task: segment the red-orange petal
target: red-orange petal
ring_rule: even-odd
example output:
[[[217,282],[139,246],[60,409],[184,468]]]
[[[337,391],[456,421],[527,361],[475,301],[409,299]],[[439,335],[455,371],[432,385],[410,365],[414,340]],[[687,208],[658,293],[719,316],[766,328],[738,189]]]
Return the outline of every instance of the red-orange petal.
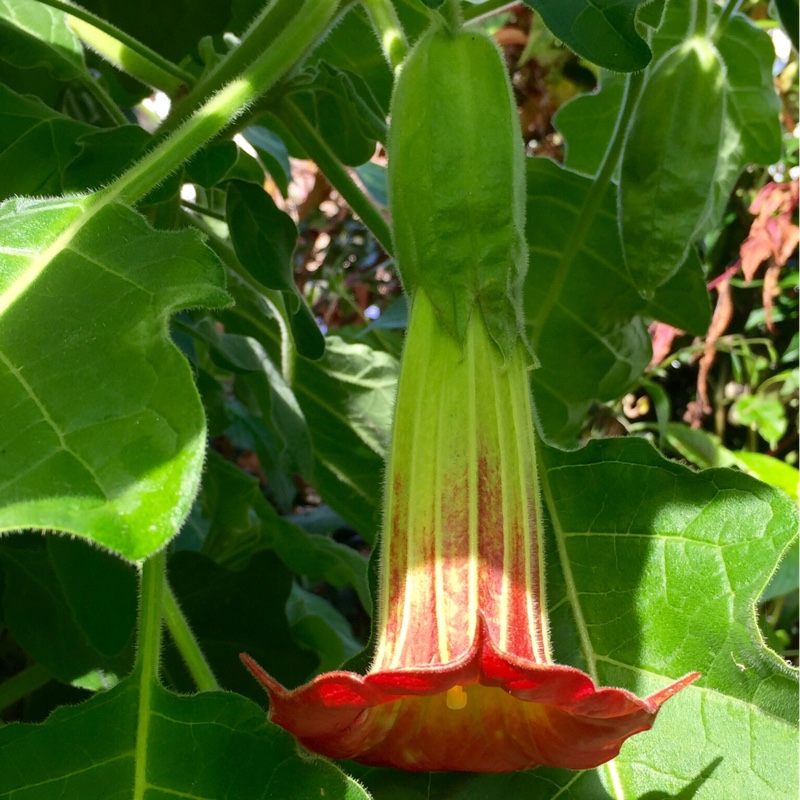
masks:
[[[615,757],[627,737],[650,728],[662,703],[700,676],[693,672],[644,700],[623,689],[596,687],[588,675],[572,667],[528,662],[498,651],[481,624],[479,636],[470,651],[457,661],[441,666],[381,671],[363,676],[343,671],[329,672],[290,692],[264,672],[248,655],[241,655],[244,662],[270,695],[270,719],[293,734],[307,749],[332,758],[350,758],[365,764],[419,771],[509,772],[544,765],[572,769],[590,769]],[[461,709],[448,702],[448,690],[461,686],[466,693],[466,704]]]

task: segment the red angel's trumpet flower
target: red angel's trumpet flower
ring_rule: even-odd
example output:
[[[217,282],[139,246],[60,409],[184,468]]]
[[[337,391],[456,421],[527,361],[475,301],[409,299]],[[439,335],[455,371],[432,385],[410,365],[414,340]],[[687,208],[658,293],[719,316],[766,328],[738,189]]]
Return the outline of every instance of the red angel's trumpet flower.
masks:
[[[531,407],[523,347],[518,344],[508,364],[490,338],[480,310],[474,309],[463,349],[441,326],[425,293],[418,289],[414,299],[401,371],[387,484],[377,612],[377,649],[373,665],[366,676],[343,671],[327,672],[294,691],[287,691],[246,656],[242,659],[270,694],[270,717],[312,751],[334,758],[352,758],[362,763],[420,771],[439,770],[506,772],[543,765],[588,770],[616,756],[627,737],[650,728],[662,703],[699,676],[692,673],[644,701],[622,689],[596,688],[590,677],[577,669],[551,663],[544,597],[540,513]]]

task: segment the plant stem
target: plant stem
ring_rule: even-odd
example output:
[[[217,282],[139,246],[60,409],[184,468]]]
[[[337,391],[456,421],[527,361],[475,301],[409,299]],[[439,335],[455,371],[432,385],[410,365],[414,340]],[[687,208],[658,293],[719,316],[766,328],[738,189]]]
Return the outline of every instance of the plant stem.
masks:
[[[692,0],[691,19],[689,30],[690,35],[704,37],[707,33],[709,14],[709,0]]]
[[[730,19],[738,10],[742,3],[742,0],[727,0],[714,25],[712,35],[713,40],[718,40],[724,31]]]
[[[148,85],[161,89],[172,95],[165,87],[178,88],[182,84],[190,87],[194,82],[193,76],[131,36],[101,17],[68,0],[37,0],[42,4],[66,12],[70,18],[69,23],[79,38],[112,63]],[[152,82],[150,78],[159,79],[159,83]]]
[[[387,253],[391,254],[393,250],[390,229],[379,210],[359,188],[325,141],[304,115],[290,99],[285,98],[280,102],[279,110],[281,117],[290,129],[292,134],[311,159],[317,164],[324,175],[370,230]]]
[[[214,211],[213,211],[198,204],[181,198],[181,205],[186,209],[198,214],[224,222],[226,221],[224,214]]]
[[[167,627],[199,691],[211,691],[220,689],[217,681],[193,633],[185,616],[179,606],[168,581],[165,583],[164,602],[164,616]]]
[[[166,556],[163,551],[151,556],[142,563],[140,574],[140,601],[137,652],[135,669],[139,670],[144,678],[157,680],[161,647],[162,622]]]
[[[361,0],[364,6],[375,30],[380,40],[383,51],[392,69],[396,71],[407,55],[408,49],[408,42],[391,0]]]
[[[274,47],[288,36],[297,36],[297,29],[305,27],[318,31],[314,40],[324,32],[334,13],[313,3],[300,0],[274,0],[268,3],[247,29],[238,46],[198,81],[193,90],[176,104],[160,129],[161,134],[173,131],[215,93],[219,91],[261,58],[262,54]],[[334,6],[342,5],[339,0]]]
[[[463,24],[463,15],[461,7],[461,0],[445,0],[444,4],[440,7],[439,12],[444,19],[451,33],[455,35]]]
[[[610,184],[620,156],[629,124],[643,87],[645,80],[645,72],[638,72],[627,75],[625,91],[619,114],[602,162],[575,221],[574,227],[563,251],[555,273],[538,315],[538,323],[535,328],[531,345],[536,350],[546,320],[559,298],[571,268],[584,243],[601,204],[602,199]]]
[[[466,23],[482,21],[494,15],[513,8],[519,4],[519,0],[515,2],[509,2],[509,0],[490,0],[480,5],[471,5],[464,9],[463,14]]]
[[[154,691],[159,683],[159,669],[161,649],[162,620],[166,556],[162,550],[143,562],[140,572],[140,590],[137,653],[134,672],[139,682],[139,690],[134,760],[134,775],[133,798],[143,798],[147,785],[147,771],[151,710]]]
[[[40,664],[35,663],[0,684],[0,711],[2,711],[48,683],[52,679],[52,675]]]
[[[116,200],[131,204],[136,202],[178,168],[197,150],[227,127],[233,119],[284,76],[301,58],[327,28],[339,5],[338,0],[307,0],[302,5],[302,13],[298,13],[283,30],[281,35],[236,79],[227,84],[214,95],[170,136],[159,144],[105,190],[94,195],[96,202],[104,203]]]

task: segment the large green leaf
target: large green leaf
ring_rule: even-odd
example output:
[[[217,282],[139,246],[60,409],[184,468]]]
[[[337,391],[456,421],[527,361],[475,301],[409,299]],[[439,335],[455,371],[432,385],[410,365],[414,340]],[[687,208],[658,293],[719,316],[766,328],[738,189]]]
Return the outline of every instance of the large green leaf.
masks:
[[[499,776],[451,774],[409,775],[395,771],[347,766],[379,799],[474,800],[504,796],[534,797],[538,800],[597,800],[691,798],[698,800],[793,797],[797,794],[797,673],[762,644],[752,606],[796,530],[796,512],[787,497],[741,473],[721,468],[698,473],[664,459],[643,439],[594,440],[581,451],[567,453],[543,447],[544,495],[548,512],[548,601],[556,661],[590,670],[602,685],[621,686],[645,696],[687,672],[700,669],[703,678],[665,704],[652,730],[630,738],[614,763],[586,772],[545,769]]]
[[[169,59],[178,62],[196,47],[202,36],[220,35],[227,29],[226,25],[231,15],[232,0],[173,0],[169,3],[158,0],[131,0],[121,3],[116,0],[82,0],[81,5],[117,26]]]
[[[370,800],[365,790],[330,763],[298,754],[292,737],[266,720],[264,710],[251,701],[232,693],[210,692],[193,696],[177,696],[142,678],[138,671],[109,692],[99,694],[81,705],[57,709],[43,725],[15,724],[0,729],[0,799],[7,800],[160,800],[164,798],[254,800],[289,798],[296,800]],[[139,788],[134,796],[134,774]]]
[[[61,681],[86,683],[95,671],[112,674],[106,679],[112,681],[131,670],[133,650],[132,646],[137,604],[136,576],[132,567],[121,559],[75,538],[28,533],[0,538],[0,559],[5,577],[2,599],[4,622],[14,639],[30,657]]]
[[[366,82],[356,74],[333,67],[322,61],[293,80],[289,88],[289,95],[337,156],[345,164],[355,166],[367,163],[374,153],[377,141],[386,142],[385,114],[371,93]]]
[[[310,358],[320,358],[324,349],[324,339],[305,300],[295,284],[293,255],[298,232],[291,218],[278,208],[268,193],[259,187],[234,180],[229,187],[226,196],[226,219],[237,258],[254,279],[261,285],[282,292],[290,314],[290,320],[298,352]]]
[[[184,551],[171,556],[168,565],[169,582],[205,656],[222,688],[238,692],[259,702],[264,700],[263,689],[254,681],[239,659],[239,653],[246,651],[285,685],[292,686],[305,681],[316,664],[316,657],[293,642],[285,609],[294,578],[273,553],[261,550],[242,570],[228,570],[198,553]],[[192,692],[193,681],[171,639],[162,656],[165,675],[173,688],[181,692]]]
[[[293,573],[307,577],[312,583],[324,580],[336,587],[350,586],[355,590],[365,609],[369,610],[370,602],[366,576],[366,561],[358,552],[322,534],[310,533],[292,522],[279,516],[264,498],[257,480],[211,451],[205,473],[203,486],[195,512],[207,521],[202,541],[198,546],[217,562],[231,568],[243,569],[254,554],[266,548],[271,549]]]
[[[695,35],[663,55],[648,76],[627,132],[620,165],[619,212],[624,255],[632,280],[647,298],[677,272],[697,236],[713,190],[725,128],[725,68],[718,51],[710,41]]]
[[[598,91],[579,94],[558,109],[553,118],[553,123],[564,137],[566,150],[564,164],[568,169],[590,175],[595,175],[600,166],[616,125],[625,89],[626,76],[611,72],[603,71],[600,76],[600,87]]]
[[[66,16],[63,12],[30,0],[0,0],[0,58],[16,67],[26,69],[37,67],[45,67],[57,78],[64,80],[76,78],[85,72],[82,47],[79,40],[66,24]]]
[[[551,32],[582,57],[608,69],[621,72],[631,72],[643,69],[650,60],[650,49],[636,31],[635,20],[637,8],[648,0],[526,0],[540,15]]]
[[[0,84],[0,201],[15,195],[47,195],[84,191],[104,185],[127,166],[144,150],[152,136],[136,125],[126,125],[115,128],[99,129],[53,110],[35,97],[21,95]]]
[[[0,207],[0,388],[5,412],[0,455],[0,529],[49,528],[82,535],[133,560],[150,554],[175,534],[189,509],[196,490],[205,448],[205,421],[188,365],[166,335],[167,314],[188,306],[226,303],[221,266],[193,232],[157,233],[140,216],[124,206],[103,202],[98,196],[51,200],[9,200]]]
[[[797,528],[796,511],[785,495],[733,470],[717,469],[696,473],[666,460],[642,439],[596,441],[577,453],[544,452],[547,474],[544,493],[551,516],[551,533],[562,568],[550,562],[549,596],[557,659],[592,669],[602,684],[623,686],[645,695],[664,685],[668,679],[698,669],[703,679],[666,705],[652,732],[629,740],[615,764],[625,796],[637,797],[648,791],[680,792],[697,780],[697,798],[793,796],[797,793],[797,673],[763,645],[752,608]],[[610,791],[613,773],[601,767],[603,781]]]
[[[743,160],[768,166],[780,157],[781,147],[780,100],[775,88],[772,71],[775,54],[774,46],[768,33],[757,27],[747,16],[736,14],[731,17],[717,45],[726,67],[726,86],[729,100],[727,111],[742,139],[741,146]]]
[[[93,130],[89,125],[71,119],[52,110],[36,98],[20,95],[0,84],[0,190],[0,200],[16,194],[42,194],[59,192],[62,188],[64,174],[69,163],[77,153],[76,141],[80,136]]]
[[[315,471],[316,485],[326,502],[357,529],[369,541],[374,541],[379,525],[384,460],[388,449],[398,365],[392,356],[363,344],[351,344],[338,337],[328,336],[325,354],[319,361],[298,359],[294,390],[309,424],[317,460]]]
[[[388,446],[398,368],[397,360],[386,352],[364,343],[350,343],[338,336],[327,336],[324,356],[319,361],[300,357],[296,361],[294,379],[291,386],[311,432],[315,458],[314,484],[324,500],[370,542],[374,541],[380,522],[380,503],[384,462]],[[283,341],[277,312],[268,299],[243,282],[230,285],[237,305],[222,317],[227,331],[250,336],[260,342],[276,363],[280,362]]]
[[[528,159],[527,235],[530,252],[530,263],[524,289],[525,312],[528,335],[541,366],[532,372],[532,384],[542,430],[548,440],[565,443],[573,441],[592,402],[618,399],[637,380],[650,360],[651,350],[644,320],[654,318],[700,334],[706,329],[710,315],[708,298],[697,263],[690,263],[659,291],[649,304],[639,296],[624,269],[616,219],[615,187],[606,192],[598,207],[586,206],[592,180],[561,168],[547,159]],[[564,253],[578,234],[584,237],[572,263],[563,266]],[[594,215],[587,230],[581,218]]]

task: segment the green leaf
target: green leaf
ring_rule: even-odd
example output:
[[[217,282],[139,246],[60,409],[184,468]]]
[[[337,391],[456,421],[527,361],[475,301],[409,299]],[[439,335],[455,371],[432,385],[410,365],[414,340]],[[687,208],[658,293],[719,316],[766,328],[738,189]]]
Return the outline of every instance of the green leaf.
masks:
[[[228,140],[211,143],[196,153],[186,166],[186,180],[209,189],[227,180],[238,180],[261,185],[264,180],[264,173],[257,161],[238,147],[235,142]]]
[[[269,129],[262,126],[250,126],[242,132],[246,140],[253,146],[273,180],[285,198],[288,194],[288,184],[292,177],[287,147],[279,136]]]
[[[43,666],[55,677],[68,684],[95,670],[121,675],[127,673],[132,665],[133,641],[137,602],[136,574],[132,567],[117,557],[90,546],[86,542],[61,536],[28,533],[0,538],[0,558],[5,576],[3,600],[5,623],[16,641],[30,657]]]
[[[635,22],[636,10],[647,0],[525,0],[528,5],[538,12],[551,32],[582,57],[604,68],[619,72],[631,72],[643,69],[649,63],[651,55],[649,47],[636,31]]]
[[[768,165],[780,159],[781,147],[780,100],[775,88],[772,71],[775,54],[774,46],[768,33],[760,29],[747,17],[741,14],[734,14],[728,22],[723,35],[718,42],[719,50],[726,67],[727,111],[740,135],[743,161]]]
[[[398,369],[398,363],[392,356],[363,344],[351,344],[338,337],[328,336],[325,354],[318,362],[298,358],[294,389],[311,431],[316,458],[315,483],[324,500],[356,529],[369,542],[374,542],[379,525],[384,462],[388,449]]]
[[[769,445],[771,449],[775,449],[778,443],[786,432],[788,425],[785,410],[780,398],[772,393],[757,393],[753,395],[745,395],[737,399],[732,409],[734,418],[739,424],[747,426],[756,431]]]
[[[329,762],[298,754],[292,736],[267,721],[263,708],[234,693],[209,692],[193,696],[179,696],[147,682],[136,673],[113,689],[80,705],[58,708],[43,725],[13,724],[0,729],[0,799],[5,800],[84,800],[88,798],[134,800],[179,797],[195,800],[222,798],[317,800],[322,797],[338,800],[370,800],[364,789]],[[134,770],[141,770],[145,792],[133,798]]]
[[[69,80],[81,76],[85,71],[82,46],[79,40],[66,24],[66,16],[63,12],[29,0],[0,0],[0,58],[18,68],[29,69],[36,67],[46,67],[55,78]]]
[[[172,0],[168,3],[161,0],[131,0],[121,3],[116,0],[82,0],[81,5],[115,25],[172,61],[178,62],[197,47],[198,41],[203,37],[225,33],[231,14],[232,0]]]
[[[286,610],[294,639],[316,653],[320,660],[317,672],[319,674],[339,668],[346,660],[353,657],[362,650],[362,645],[354,636],[350,625],[342,614],[322,598],[293,584]]]
[[[355,590],[366,610],[371,607],[366,579],[366,561],[357,551],[334,541],[326,535],[309,533],[299,526],[281,517],[262,496],[257,480],[211,451],[199,504],[209,524],[203,551],[217,562],[232,568],[243,568],[254,554],[266,548],[273,550],[286,566],[295,573],[307,577],[312,583],[324,580],[336,587],[350,586]]]
[[[384,207],[388,207],[387,182],[387,171],[385,167],[371,162],[369,162],[355,168],[355,171],[370,195],[377,203]]]
[[[222,687],[259,701],[263,700],[263,691],[239,661],[239,653],[247,652],[286,685],[293,686],[307,678],[316,665],[315,655],[293,643],[285,609],[294,579],[275,554],[263,550],[254,555],[243,570],[231,570],[220,566],[201,554],[184,551],[174,554],[168,561],[168,579],[203,653]],[[183,693],[193,691],[193,682],[170,638],[163,654],[164,674],[173,688]]]
[[[797,673],[763,645],[752,610],[779,557],[796,533],[796,510],[784,495],[736,471],[718,469],[697,473],[665,460],[643,439],[595,441],[577,453],[543,452],[547,475],[544,491],[561,568],[551,560],[548,585],[557,660],[589,667],[603,684],[623,686],[645,695],[663,686],[668,679],[696,669],[703,673],[702,679],[665,706],[652,732],[631,738],[615,763],[625,795],[638,796],[648,791],[680,792],[697,779],[704,798],[794,796],[797,792]],[[610,788],[608,769],[600,768],[604,783]]]
[[[367,579],[367,560],[358,552],[323,535],[309,534],[301,528],[281,518],[263,498],[257,497],[253,505],[263,524],[264,543],[273,548],[284,563],[295,572],[308,577],[312,584],[323,579],[335,587],[350,586],[354,588],[365,610],[369,612],[371,605]]]
[[[220,263],[193,232],[158,233],[127,207],[94,196],[52,200],[9,200],[0,207],[0,391],[7,407],[0,451],[0,529],[51,528],[87,537],[133,560],[156,551],[176,533],[190,507],[197,486],[205,448],[205,423],[187,363],[166,335],[166,318],[174,310],[188,306],[224,304],[227,300]]]
[[[309,308],[294,282],[294,264],[292,259],[297,237],[297,230],[291,218],[278,208],[268,193],[259,187],[235,180],[228,188],[226,199],[226,217],[232,242],[240,262],[262,286],[283,292],[291,315],[290,319],[298,351],[309,358],[320,358],[324,349],[324,339]]]
[[[743,464],[747,471],[762,481],[782,490],[794,500],[798,500],[798,486],[800,479],[800,473],[797,468],[779,459],[769,455],[756,452],[740,450],[733,452],[739,462]]]
[[[356,74],[335,68],[322,60],[313,68],[295,79],[290,85],[289,95],[337,156],[345,164],[353,166],[364,164],[373,156],[377,141],[386,142],[386,125],[383,111],[372,95],[365,81]]]
[[[77,155],[77,141],[80,136],[92,130],[91,126],[71,119],[52,110],[39,100],[29,96],[23,97],[0,83],[0,171],[3,177],[0,186],[0,201],[15,195],[56,193],[62,189],[64,173],[69,163]]]
[[[596,92],[589,92],[578,95],[559,108],[553,118],[553,123],[564,137],[566,150],[564,166],[573,171],[594,176],[598,170],[615,128],[625,89],[625,76],[616,73],[603,71],[600,77],[600,89]]]
[[[312,53],[309,64],[319,60],[357,75],[364,80],[384,111],[388,112],[393,83],[392,72],[387,62],[373,28],[361,4],[357,4],[344,15],[341,21]]]
[[[710,316],[709,299],[698,270],[682,270],[658,292],[650,305],[638,295],[622,265],[622,256],[617,227],[615,193],[612,187],[603,197],[581,247],[567,274],[560,274],[562,253],[575,234],[592,184],[588,178],[563,169],[547,159],[528,159],[527,235],[530,252],[530,264],[524,287],[526,329],[541,366],[530,375],[541,428],[547,440],[564,443],[571,442],[581,427],[586,412],[593,401],[607,401],[622,396],[640,376],[651,358],[651,348],[643,317],[655,318],[697,333],[705,332]]]
[[[83,192],[89,189],[99,189],[130,166],[146,149],[151,142],[153,137],[137,125],[125,125],[114,128],[97,130],[93,129],[77,138],[75,158],[67,164],[62,180],[61,192]]]
[[[675,274],[685,259],[708,206],[716,174],[725,114],[724,68],[718,53],[711,43],[699,37],[694,37],[664,55],[649,75],[629,128],[622,155],[619,194],[620,224],[625,260],[634,283],[644,296],[651,297],[655,290]]]

